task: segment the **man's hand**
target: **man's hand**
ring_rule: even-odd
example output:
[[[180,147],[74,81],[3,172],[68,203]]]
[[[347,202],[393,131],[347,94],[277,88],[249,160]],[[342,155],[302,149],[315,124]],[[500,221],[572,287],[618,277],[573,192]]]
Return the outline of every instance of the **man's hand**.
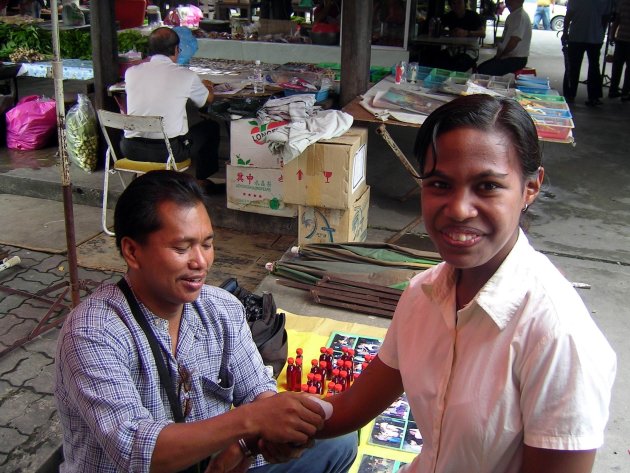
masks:
[[[324,424],[324,413],[322,408],[307,396],[300,393],[285,392],[260,399],[258,399],[250,404],[240,407],[240,409],[247,409],[247,414],[254,427],[254,436],[269,442],[284,443],[290,443],[296,445],[305,445]]]
[[[461,28],[454,28],[452,32],[452,36],[457,37],[467,37],[469,32],[468,30]]]
[[[207,104],[211,104],[214,100],[214,83],[208,80],[202,80],[202,84],[205,86],[209,93],[207,98],[206,101]]]
[[[204,473],[245,473],[249,468],[252,462],[252,458],[245,456],[239,444],[237,443],[233,443],[213,458]]]

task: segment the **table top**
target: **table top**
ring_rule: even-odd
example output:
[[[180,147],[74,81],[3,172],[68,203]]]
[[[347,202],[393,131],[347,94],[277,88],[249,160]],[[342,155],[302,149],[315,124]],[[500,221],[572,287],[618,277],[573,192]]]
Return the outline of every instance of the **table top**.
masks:
[[[393,76],[389,75],[378,82],[362,95],[356,98],[341,109],[353,116],[355,120],[365,122],[380,123],[419,128],[427,115],[403,110],[393,104],[386,109],[372,103],[372,99],[376,96],[384,93],[391,89],[423,94],[426,98],[447,101],[455,97],[442,96],[431,94],[429,90],[421,87],[421,82],[415,84],[409,83],[395,84]]]
[[[477,50],[480,48],[480,42],[478,37],[461,37],[441,36],[437,37],[426,35],[419,35],[410,39],[410,42],[414,43],[423,44],[434,45],[457,46]]]
[[[360,95],[342,108],[342,111],[353,116],[354,120],[361,122],[365,122],[389,125],[406,126],[415,128],[419,128],[420,124],[404,122],[388,118],[385,120],[378,118],[373,114],[369,112],[360,104],[363,99]]]
[[[92,80],[94,76],[92,61],[88,60],[72,59],[62,59],[63,79],[82,80]],[[52,61],[40,61],[42,62],[25,63],[21,63],[17,75],[28,77],[52,78]],[[15,63],[4,63],[6,65]]]

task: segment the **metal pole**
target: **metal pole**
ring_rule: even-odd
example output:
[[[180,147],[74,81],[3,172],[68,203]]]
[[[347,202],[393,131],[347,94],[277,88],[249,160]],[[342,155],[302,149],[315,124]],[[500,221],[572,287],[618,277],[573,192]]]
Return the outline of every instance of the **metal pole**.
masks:
[[[61,177],[65,222],[66,236],[72,307],[77,306],[80,301],[76,246],[72,196],[72,186],[70,176],[65,127],[65,109],[63,87],[63,69],[60,54],[59,37],[58,0],[51,0],[52,37],[53,49],[53,57],[52,65],[56,105],[59,152],[61,164]]]

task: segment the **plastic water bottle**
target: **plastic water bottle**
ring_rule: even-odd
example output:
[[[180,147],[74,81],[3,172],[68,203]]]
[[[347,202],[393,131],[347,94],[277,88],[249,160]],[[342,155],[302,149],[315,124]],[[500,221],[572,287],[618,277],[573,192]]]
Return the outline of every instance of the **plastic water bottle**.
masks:
[[[4,258],[4,259],[0,261],[0,271],[2,271],[16,265],[21,263],[21,260],[19,256],[14,256],[10,258]]]
[[[260,60],[256,60],[255,65],[253,71],[252,81],[254,89],[254,93],[264,93],[265,82]]]

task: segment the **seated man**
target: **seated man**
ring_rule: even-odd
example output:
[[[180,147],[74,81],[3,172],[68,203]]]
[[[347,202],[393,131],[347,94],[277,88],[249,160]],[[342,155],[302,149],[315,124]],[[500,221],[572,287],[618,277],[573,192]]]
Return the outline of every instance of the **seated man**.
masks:
[[[412,53],[410,60],[416,60],[423,66],[434,67],[456,71],[466,71],[474,67],[478,55],[475,49],[475,57],[471,56],[464,46],[456,46],[446,47],[442,45],[422,45],[419,51],[419,55],[416,59]],[[441,17],[441,35],[456,37],[470,37],[479,38],[485,36],[485,25],[479,14],[466,8],[466,0],[449,0],[450,11]]]
[[[214,96],[212,83],[206,81],[202,82],[197,74],[177,64],[180,39],[176,32],[167,27],[154,29],[149,38],[150,61],[130,68],[125,75],[128,114],[146,116],[163,116],[164,126],[176,161],[180,162],[190,158],[194,161],[196,176],[208,193],[219,193],[225,191],[225,187],[205,180],[218,170],[218,152],[220,136],[219,124],[211,120],[204,120],[189,128],[186,106],[189,99],[197,108],[213,102]],[[126,158],[139,161],[166,161],[167,150],[161,133],[153,134],[125,131],[125,135],[121,142],[121,148]]]
[[[480,15],[474,11],[467,9],[465,0],[449,0],[449,5],[451,10],[442,17],[442,27],[447,30],[447,34],[452,37],[470,37],[481,38],[485,37],[485,25]],[[442,63],[439,67],[455,71],[466,71],[472,68],[476,62],[476,57],[470,56],[467,52],[449,48],[443,51]]]
[[[500,44],[498,45],[495,57],[483,63],[478,67],[477,72],[481,74],[500,76],[518,71],[526,66],[529,54],[532,32],[531,20],[522,7],[524,0],[506,0],[507,7],[510,11],[505,23],[503,37]]]
[[[314,23],[320,23],[339,24],[341,16],[341,4],[340,0],[320,0],[315,7],[313,12],[314,16]]]
[[[442,17],[442,27],[448,30],[448,35],[454,37],[474,37],[481,38],[485,37],[485,26],[480,15],[474,11],[466,8],[465,0],[449,0],[450,11]]]
[[[227,291],[203,284],[214,259],[213,230],[202,189],[192,176],[174,171],[152,171],[137,178],[124,190],[117,203],[114,220],[117,246],[127,264],[127,273],[117,285],[102,285],[68,315],[59,336],[56,360],[55,396],[63,430],[64,472],[148,471],[179,472],[215,455],[211,463],[220,471],[244,470],[253,460],[253,472],[283,471],[346,472],[356,456],[357,434],[313,444],[312,437],[323,424],[323,409],[303,393],[276,393],[276,381],[267,374],[245,319],[243,305]],[[261,456],[251,457],[252,450],[260,450],[266,459],[275,462],[294,459],[285,465],[267,465]]]

